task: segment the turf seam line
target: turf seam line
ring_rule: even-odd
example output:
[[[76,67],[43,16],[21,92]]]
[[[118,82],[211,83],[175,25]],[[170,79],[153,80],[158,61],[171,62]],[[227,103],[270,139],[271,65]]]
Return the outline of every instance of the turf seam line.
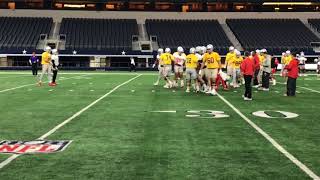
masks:
[[[320,93],[320,91],[319,91],[309,88],[302,86],[296,86],[299,88],[305,89],[311,91],[311,92]],[[279,82],[279,84],[285,84],[287,83],[283,83]]]
[[[0,94],[1,93],[13,90],[18,89],[29,86],[36,85],[36,83],[31,83],[33,84],[28,84],[20,86],[15,87],[2,90],[0,90]],[[87,75],[82,75],[80,76],[76,76],[68,78],[60,79],[59,81],[67,80],[76,78],[85,76]],[[46,83],[48,82],[47,80]]]
[[[315,180],[320,180],[320,177],[316,174],[304,164],[291,154],[284,148],[275,140],[268,134],[252,121],[248,118],[242,113],[241,113],[239,109],[238,109],[234,106],[227,100],[222,96],[219,94],[216,95],[230,107],[252,127],[266,139],[279,151],[303,171],[310,177]]]
[[[85,107],[67,119],[62,122],[46,133],[37,139],[39,139],[39,140],[47,138],[49,136],[54,133],[72,120],[77,117],[90,108],[103,99],[108,96],[115,91],[124,85],[125,85],[134,80],[142,75],[143,74],[140,74],[118,85],[108,92]],[[14,160],[20,156],[22,155],[20,154],[15,154],[11,156],[4,161],[0,163],[0,170],[4,167],[9,164]]]

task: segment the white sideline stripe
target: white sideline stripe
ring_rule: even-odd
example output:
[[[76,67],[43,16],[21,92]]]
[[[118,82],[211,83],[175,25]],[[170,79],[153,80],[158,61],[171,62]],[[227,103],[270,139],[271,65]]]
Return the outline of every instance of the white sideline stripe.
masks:
[[[36,85],[36,83],[31,83],[33,84],[28,84],[24,85],[11,88],[8,89],[0,90],[0,94],[1,93],[13,90],[18,89],[29,86]],[[81,77],[86,75],[82,75],[80,76],[76,76],[68,78],[59,79],[59,81],[61,81],[71,79]]]
[[[266,139],[279,151],[302,170],[310,177],[315,180],[320,180],[320,177],[317,175],[305,165],[301,162],[295,157],[291,154],[285,149],[268,134],[253,122],[243,114],[234,106],[222,96],[219,94],[216,95],[230,107],[239,115],[251,126],[258,132]]]
[[[296,86],[299,88],[305,89],[311,91],[311,92],[320,93],[320,91],[319,91],[309,88],[301,86]],[[279,82],[279,84],[287,84],[285,83]]]
[[[48,132],[43,135],[37,139],[44,139],[46,138],[57,131],[58,130],[71,121],[75,118],[77,117],[90,108],[103,99],[108,96],[116,90],[122,86],[128,83],[141,76],[143,74],[139,74],[141,75],[138,75],[117,86],[96,100],[73,115],[61,123],[56,126]],[[7,165],[20,156],[22,155],[20,154],[15,154],[11,156],[4,161],[0,163],[0,170]]]

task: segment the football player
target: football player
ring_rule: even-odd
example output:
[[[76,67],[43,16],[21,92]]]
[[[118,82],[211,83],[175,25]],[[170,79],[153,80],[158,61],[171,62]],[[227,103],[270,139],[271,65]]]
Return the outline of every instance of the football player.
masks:
[[[232,46],[230,46],[229,49],[229,51],[226,56],[225,60],[225,64],[227,71],[227,75],[232,77],[233,75],[233,65],[234,67],[233,62],[236,55],[235,50],[236,49]],[[231,86],[234,84],[230,83]]]
[[[161,70],[163,66],[163,65],[160,60],[160,57],[163,52],[163,49],[161,48],[159,48],[157,53],[158,53],[156,57],[156,60],[154,64],[153,63],[153,68],[155,68],[155,67],[158,63],[158,68],[159,74],[157,80],[154,84],[156,86],[158,86],[159,82],[162,77],[162,70]]]
[[[197,93],[199,90],[199,85],[197,83],[197,74],[196,69],[198,65],[198,58],[196,54],[195,53],[195,48],[190,48],[189,53],[190,53],[186,58],[186,73],[187,87],[186,92],[190,92],[190,88],[192,81],[194,81],[194,85],[196,88]]]
[[[300,52],[300,54],[298,58],[299,62],[299,67],[300,75],[303,76],[305,75],[306,71],[305,66],[307,59],[304,54],[304,52]]]
[[[196,55],[198,59],[198,65],[196,71],[197,69],[197,82],[198,86],[202,87],[202,90],[205,90],[207,88],[206,85],[205,81],[203,80],[204,76],[204,72],[203,74],[199,74],[199,71],[201,67],[203,56],[203,55],[205,52],[204,48],[201,46],[197,46],[196,49]],[[200,89],[198,90],[197,91],[197,92],[201,90]],[[202,71],[205,72],[205,69]]]
[[[180,45],[177,49],[177,53],[176,51],[173,55],[174,59],[174,70],[175,74],[174,87],[176,87],[178,86],[178,82],[180,79],[180,87],[183,88],[184,86],[183,72],[185,60],[186,60],[186,56],[184,52],[184,50]]]
[[[173,84],[170,79],[170,77],[172,69],[172,63],[174,59],[173,55],[171,54],[171,50],[170,48],[166,48],[165,51],[165,53],[162,53],[160,56],[160,63],[164,66],[161,69],[163,78],[166,82],[166,85],[165,83],[164,88],[171,88]]]
[[[45,73],[47,73],[49,84],[49,86],[53,85],[51,83],[52,78],[51,77],[51,70],[52,72],[51,66],[52,68],[51,63],[51,56],[50,51],[51,53],[51,47],[47,46],[45,49],[45,52],[42,53],[42,58],[41,62],[42,66],[42,72],[40,76],[38,81],[38,85],[41,86],[42,84],[42,79]]]
[[[51,55],[52,62],[51,60],[52,64],[52,68],[53,74],[52,81],[51,85],[54,86],[56,86],[56,79],[58,71],[59,62],[59,58],[57,49],[53,49],[52,52],[52,57]]]
[[[220,55],[216,52],[213,51],[213,45],[209,44],[208,46],[207,44],[207,52],[205,53],[203,57],[203,61],[201,66],[201,70],[200,71],[204,69],[205,66],[207,66],[206,75],[208,81],[207,86],[209,87],[206,93],[213,95],[216,95],[216,91],[213,85],[217,77],[218,72],[221,67],[221,59]]]
[[[236,88],[240,87],[239,83],[238,83],[240,79],[240,67],[243,60],[243,57],[241,56],[241,52],[237,50],[235,50],[236,55],[232,60],[230,63],[232,63],[233,67],[232,65],[233,71],[233,87]]]

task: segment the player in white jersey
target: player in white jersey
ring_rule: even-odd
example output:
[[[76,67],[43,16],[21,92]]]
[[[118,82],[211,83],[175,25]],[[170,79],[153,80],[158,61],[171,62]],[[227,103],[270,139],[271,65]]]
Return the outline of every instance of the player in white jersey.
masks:
[[[159,74],[157,80],[154,84],[156,86],[158,85],[160,80],[162,77],[162,69],[161,69],[163,65],[161,65],[160,61],[160,57],[163,52],[163,49],[161,48],[158,49],[158,54],[157,54],[155,63],[153,64],[153,68],[155,68],[155,67],[158,63],[158,68]]]
[[[184,68],[186,57],[185,52],[184,54],[184,50],[180,45],[177,49],[177,53],[176,51],[173,55],[174,59],[174,68],[175,76],[174,87],[176,87],[178,86],[178,82],[180,79],[180,84],[181,88],[184,87],[184,81],[183,76]]]
[[[58,53],[57,49],[53,49],[52,52],[51,58],[52,64],[51,62],[52,66],[53,75],[52,80],[52,86],[56,86],[57,85],[56,82],[56,78],[58,73],[59,59]]]
[[[307,59],[304,54],[304,52],[300,52],[300,55],[298,57],[299,63],[299,67],[300,75],[303,76],[304,76],[306,71],[305,66]]]
[[[205,51],[204,50],[201,46],[197,46],[195,50],[196,50],[196,54],[195,54],[198,58],[197,76],[197,85],[198,87],[202,87],[203,91],[204,90],[207,88],[206,85],[206,84],[202,77],[199,73],[199,72],[202,62],[203,55]],[[197,88],[197,92],[198,92],[200,88]]]

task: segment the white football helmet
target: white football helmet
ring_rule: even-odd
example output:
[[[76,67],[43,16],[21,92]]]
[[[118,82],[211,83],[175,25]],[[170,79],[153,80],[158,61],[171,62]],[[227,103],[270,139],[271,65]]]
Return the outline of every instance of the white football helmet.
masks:
[[[52,52],[53,54],[57,54],[58,53],[57,49],[53,49]]]
[[[286,50],[288,51],[284,52],[288,55],[292,54],[291,53],[290,50]]]
[[[196,49],[193,47],[191,49],[190,47],[189,53],[191,54],[195,54]]]
[[[180,45],[177,49],[177,50],[179,53],[183,53],[184,51],[184,50]]]
[[[195,49],[195,52],[200,52],[201,51],[201,47],[199,46],[198,45]]]
[[[232,46],[230,46],[229,48],[229,52],[230,50],[231,52],[235,50],[236,49]]]
[[[165,52],[168,53],[172,52],[171,51],[171,49],[169,48],[165,48]]]
[[[51,47],[49,46],[48,45],[45,49],[45,51],[50,52],[51,51]]]
[[[158,54],[162,54],[163,53],[163,49],[161,48],[158,49]]]
[[[208,44],[206,48],[208,50],[213,50],[213,45],[212,44]]]

